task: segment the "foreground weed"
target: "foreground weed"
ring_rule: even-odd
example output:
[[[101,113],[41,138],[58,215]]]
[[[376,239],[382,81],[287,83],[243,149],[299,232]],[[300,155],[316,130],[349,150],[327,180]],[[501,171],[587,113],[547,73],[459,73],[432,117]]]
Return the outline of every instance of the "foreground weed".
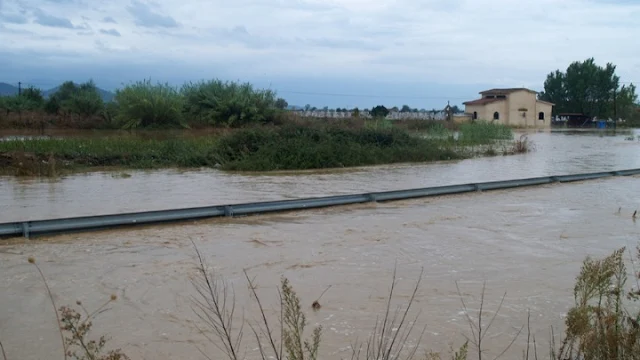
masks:
[[[469,342],[474,346],[478,356],[478,360],[482,360],[484,350],[482,344],[483,341],[501,309],[506,295],[506,291],[503,295],[497,308],[489,322],[486,326],[483,326],[483,318],[485,311],[484,307],[485,303],[485,297],[486,283],[483,283],[480,300],[479,309],[477,317],[477,323],[469,314],[469,310],[456,281],[456,288],[461,301],[464,313],[467,320],[473,337],[471,338],[467,338],[467,342],[465,344],[465,348]],[[502,357],[512,346],[523,330],[524,326],[522,326],[505,349],[492,360],[496,360]]]
[[[305,315],[300,304],[300,300],[286,278],[282,279],[279,291],[280,297],[280,341],[276,340],[273,335],[273,327],[269,322],[259,297],[256,291],[256,287],[245,272],[249,287],[259,307],[262,320],[260,324],[249,324],[257,342],[259,351],[262,359],[269,358],[295,360],[317,360],[321,336],[321,327],[315,327],[309,340],[304,340],[304,332],[307,324]],[[205,331],[199,330],[231,360],[237,360],[245,358],[240,355],[243,334],[244,318],[236,330],[234,326],[235,296],[226,283],[220,280],[211,272],[207,270],[203,258],[196,245],[192,240],[198,260],[198,270],[199,278],[193,282],[199,296],[194,301],[195,305],[194,310],[197,315],[212,330],[214,338],[207,336]],[[203,350],[199,349],[202,355],[211,359]]]
[[[111,295],[110,299],[97,309],[90,313],[86,310],[80,301],[75,302],[84,311],[84,316],[72,308],[67,306],[63,306],[57,309],[53,295],[44,274],[34,258],[29,256],[28,262],[36,268],[46,288],[49,299],[54,309],[63,348],[64,359],[70,358],[78,360],[129,360],[128,356],[122,353],[120,349],[108,351],[106,354],[103,354],[107,340],[103,335],[97,340],[89,340],[88,336],[92,326],[92,321],[96,315],[104,310],[108,304],[116,300],[116,295]],[[7,359],[2,346],[2,353],[5,360]]]
[[[364,359],[369,360],[381,360],[400,359],[408,342],[417,320],[419,316],[419,312],[412,321],[407,324],[409,312],[413,304],[422,279],[424,270],[422,270],[414,287],[410,298],[404,310],[398,308],[395,313],[391,311],[391,306],[396,284],[396,270],[394,269],[391,286],[387,300],[387,304],[382,319],[378,317],[372,333],[366,343],[366,347],[364,355]],[[425,325],[416,343],[411,350],[410,349],[403,359],[410,360],[414,358],[424,334],[426,327]],[[362,347],[363,346],[352,346],[354,351],[352,359],[360,359],[360,354]]]
[[[565,337],[557,351],[551,351],[551,358],[557,360],[574,360],[583,359],[587,360],[608,359],[640,359],[640,312],[636,304],[640,298],[640,292],[638,288],[626,290],[627,272],[623,256],[626,250],[623,246],[604,259],[595,260],[588,257],[584,262],[581,271],[576,280],[574,291],[575,305],[568,313],[566,323]],[[636,305],[632,308],[625,303],[625,299]],[[640,247],[636,257],[640,260]],[[635,278],[640,279],[640,274],[634,274]]]

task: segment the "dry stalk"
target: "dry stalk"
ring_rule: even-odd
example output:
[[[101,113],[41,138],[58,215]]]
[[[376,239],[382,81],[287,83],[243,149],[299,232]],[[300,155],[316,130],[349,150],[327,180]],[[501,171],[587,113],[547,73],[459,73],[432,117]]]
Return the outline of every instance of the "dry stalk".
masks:
[[[423,268],[413,289],[412,294],[404,310],[399,307],[392,314],[391,305],[392,299],[395,292],[396,279],[397,278],[395,266],[388,298],[382,323],[378,316],[373,331],[366,344],[365,360],[382,360],[399,359],[404,349],[415,326],[420,313],[419,311],[409,325],[406,325],[408,315],[413,304],[423,276],[424,270]],[[409,351],[405,359],[409,360],[413,359],[418,349],[426,329],[425,325],[413,349]],[[352,346],[352,359],[359,359],[361,348],[357,346]]]
[[[266,317],[265,311],[258,295],[257,296],[256,287],[251,279],[250,279],[246,270],[243,270],[250,289],[258,305],[264,327],[257,325],[260,332],[250,325],[251,328],[257,341],[261,357],[264,360],[267,358],[260,337],[260,333],[267,338],[275,359],[280,360],[282,359],[283,349],[283,343],[281,340],[279,348],[272,334],[272,330]],[[284,329],[283,325],[284,321],[284,306],[281,292],[279,289],[280,305],[280,339],[283,339],[284,335]]]
[[[63,347],[64,357],[65,360],[68,359],[67,351],[67,347],[62,329],[62,325],[55,302],[53,295],[46,279],[42,271],[38,265],[33,257],[29,257],[28,260],[29,263],[35,266],[46,288],[49,299],[52,305],[58,326],[58,331],[60,335],[61,341]]]
[[[7,356],[6,355],[4,347],[1,341],[0,342],[0,350],[3,356],[3,360],[8,360]]]
[[[497,316],[500,311],[507,293],[504,293],[496,310],[488,325],[484,329],[482,325],[482,319],[484,312],[484,307],[486,287],[486,282],[483,282],[483,285],[481,293],[480,305],[477,324],[473,320],[469,314],[468,308],[465,302],[457,282],[456,280],[456,288],[463,307],[464,314],[469,324],[473,337],[472,340],[465,336],[465,337],[476,349],[478,356],[478,360],[482,360],[483,351],[482,346],[482,342]],[[512,346],[524,328],[524,325],[523,325],[503,351],[493,359],[496,360],[503,356]]]
[[[195,250],[198,260],[198,267],[197,269],[201,276],[200,281],[192,281],[200,299],[194,297],[193,300],[195,305],[192,309],[197,316],[205,323],[209,326],[217,338],[221,340],[222,346],[218,345],[216,341],[207,335],[202,329],[198,329],[206,338],[227,355],[230,360],[238,360],[242,359],[239,352],[243,334],[243,328],[244,320],[235,334],[233,320],[235,312],[235,294],[233,290],[230,296],[228,285],[223,281],[221,282],[214,278],[214,275],[207,272],[204,260],[200,252],[195,243],[191,240]],[[199,347],[198,349],[205,357],[209,358]]]

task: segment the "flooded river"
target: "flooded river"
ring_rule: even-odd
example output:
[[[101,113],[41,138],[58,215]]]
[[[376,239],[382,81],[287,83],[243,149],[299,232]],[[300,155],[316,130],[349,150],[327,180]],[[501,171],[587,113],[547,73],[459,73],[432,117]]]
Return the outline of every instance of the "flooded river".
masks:
[[[221,358],[219,350],[198,333],[198,321],[192,310],[190,278],[195,275],[196,258],[190,240],[194,240],[213,269],[232,284],[245,318],[254,324],[258,319],[255,302],[250,298],[242,270],[247,269],[271,318],[274,322],[279,276],[287,276],[300,296],[311,325],[323,325],[322,359],[349,359],[351,342],[365,339],[385,305],[394,265],[398,268],[397,305],[405,303],[422,266],[425,274],[414,306],[421,312],[415,335],[426,325],[423,347],[446,352],[450,343],[460,345],[469,331],[456,288],[457,281],[472,316],[476,316],[483,282],[487,281],[484,309],[487,323],[505,291],[505,302],[484,342],[490,359],[506,347],[527,318],[527,309],[531,310],[531,328],[543,353],[548,347],[550,325],[562,329],[563,317],[574,299],[570,291],[585,255],[604,256],[620,246],[635,247],[640,237],[640,229],[631,217],[640,197],[640,176],[593,181],[380,204],[372,204],[239,219],[219,219],[188,224],[59,236],[51,239],[13,243],[0,247],[0,335],[10,358],[48,359],[59,350],[59,338],[55,330],[55,319],[40,278],[26,257],[34,255],[47,277],[58,304],[73,304],[78,299],[91,309],[99,305],[113,293],[120,299],[94,321],[96,334],[109,333],[113,346],[121,347],[134,359],[204,359],[195,346],[205,349],[212,358]],[[523,333],[504,358],[520,358],[527,340]],[[245,326],[247,358],[257,358],[252,335]],[[320,300],[322,307],[317,313],[311,310],[312,303],[328,286],[332,286]]]
[[[550,326],[562,328],[565,313],[573,303],[572,286],[585,255],[605,256],[621,246],[636,247],[640,238],[640,229],[630,216],[640,205],[640,177],[636,176],[379,204],[368,204],[295,213],[232,219],[218,219],[183,224],[57,236],[33,241],[9,240],[0,247],[0,338],[10,359],[49,359],[60,352],[60,341],[46,291],[35,268],[26,261],[33,255],[46,275],[58,306],[79,301],[92,310],[115,293],[119,298],[94,320],[95,335],[108,334],[111,339],[108,347],[120,347],[133,359],[204,359],[198,347],[214,358],[222,358],[219,350],[198,331],[203,325],[192,311],[194,290],[190,280],[197,275],[193,239],[215,272],[229,281],[235,292],[238,310],[251,325],[259,319],[254,300],[250,297],[243,270],[254,280],[269,318],[276,322],[277,286],[282,275],[287,276],[301,298],[311,326],[322,325],[321,359],[351,358],[350,345],[357,340],[365,340],[385,306],[394,266],[398,272],[398,287],[393,307],[405,304],[422,267],[425,274],[413,309],[420,311],[414,336],[427,326],[419,355],[426,349],[447,351],[451,343],[458,347],[470,333],[456,286],[457,281],[471,316],[477,317],[480,293],[486,280],[485,321],[490,319],[506,291],[505,303],[483,342],[489,359],[501,352],[525,323],[530,308],[532,333],[536,336],[539,353],[546,353]],[[261,175],[230,174],[214,170],[131,172],[127,179],[112,173],[77,174],[53,181],[30,179],[0,178],[0,221],[4,221],[180,207],[359,192],[640,167],[640,142],[625,140],[625,135],[609,136],[555,132],[530,134],[538,149],[530,154],[421,165],[396,165],[338,171]],[[521,358],[527,335],[523,332],[503,358]],[[249,328],[244,326],[244,348],[249,359],[259,356]],[[322,308],[314,313],[310,305],[330,285],[320,300]],[[412,335],[408,345],[417,343]]]
[[[0,177],[0,222],[27,220],[124,212],[189,207],[339,194],[357,193],[529,177],[640,168],[640,141],[627,141],[628,133],[605,137],[604,132],[566,131],[530,133],[536,151],[526,154],[424,164],[388,165],[353,169],[255,175],[222,172],[214,169],[193,170],[133,171],[127,170],[125,176],[118,172],[94,172],[68,176],[58,179],[39,179]]]

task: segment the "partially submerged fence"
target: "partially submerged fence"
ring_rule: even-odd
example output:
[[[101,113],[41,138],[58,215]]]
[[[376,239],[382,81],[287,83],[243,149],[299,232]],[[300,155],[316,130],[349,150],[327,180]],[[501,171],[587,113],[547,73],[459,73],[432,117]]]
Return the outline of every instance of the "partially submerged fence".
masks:
[[[251,215],[276,212],[312,209],[325,207],[372,202],[379,202],[464,193],[479,191],[485,191],[534,186],[555,183],[563,183],[605,178],[615,176],[628,176],[640,174],[640,169],[630,169],[618,171],[542,177],[433,187],[357,194],[275,201],[247,203],[165,210],[150,211],[92,216],[0,223],[0,237],[29,236],[104,229],[127,226],[195,220],[214,217]]]

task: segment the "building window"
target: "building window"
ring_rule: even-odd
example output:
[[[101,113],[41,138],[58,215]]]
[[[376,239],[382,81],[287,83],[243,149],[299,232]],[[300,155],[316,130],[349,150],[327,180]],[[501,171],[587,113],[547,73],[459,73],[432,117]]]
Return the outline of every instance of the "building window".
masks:
[[[474,111],[473,114],[473,120],[477,120],[478,119],[478,115],[477,112]]]
[[[538,120],[540,120],[544,121],[545,119],[544,112],[539,112],[538,116]]]
[[[493,117],[494,120],[499,120],[499,114],[498,112],[494,112]]]

